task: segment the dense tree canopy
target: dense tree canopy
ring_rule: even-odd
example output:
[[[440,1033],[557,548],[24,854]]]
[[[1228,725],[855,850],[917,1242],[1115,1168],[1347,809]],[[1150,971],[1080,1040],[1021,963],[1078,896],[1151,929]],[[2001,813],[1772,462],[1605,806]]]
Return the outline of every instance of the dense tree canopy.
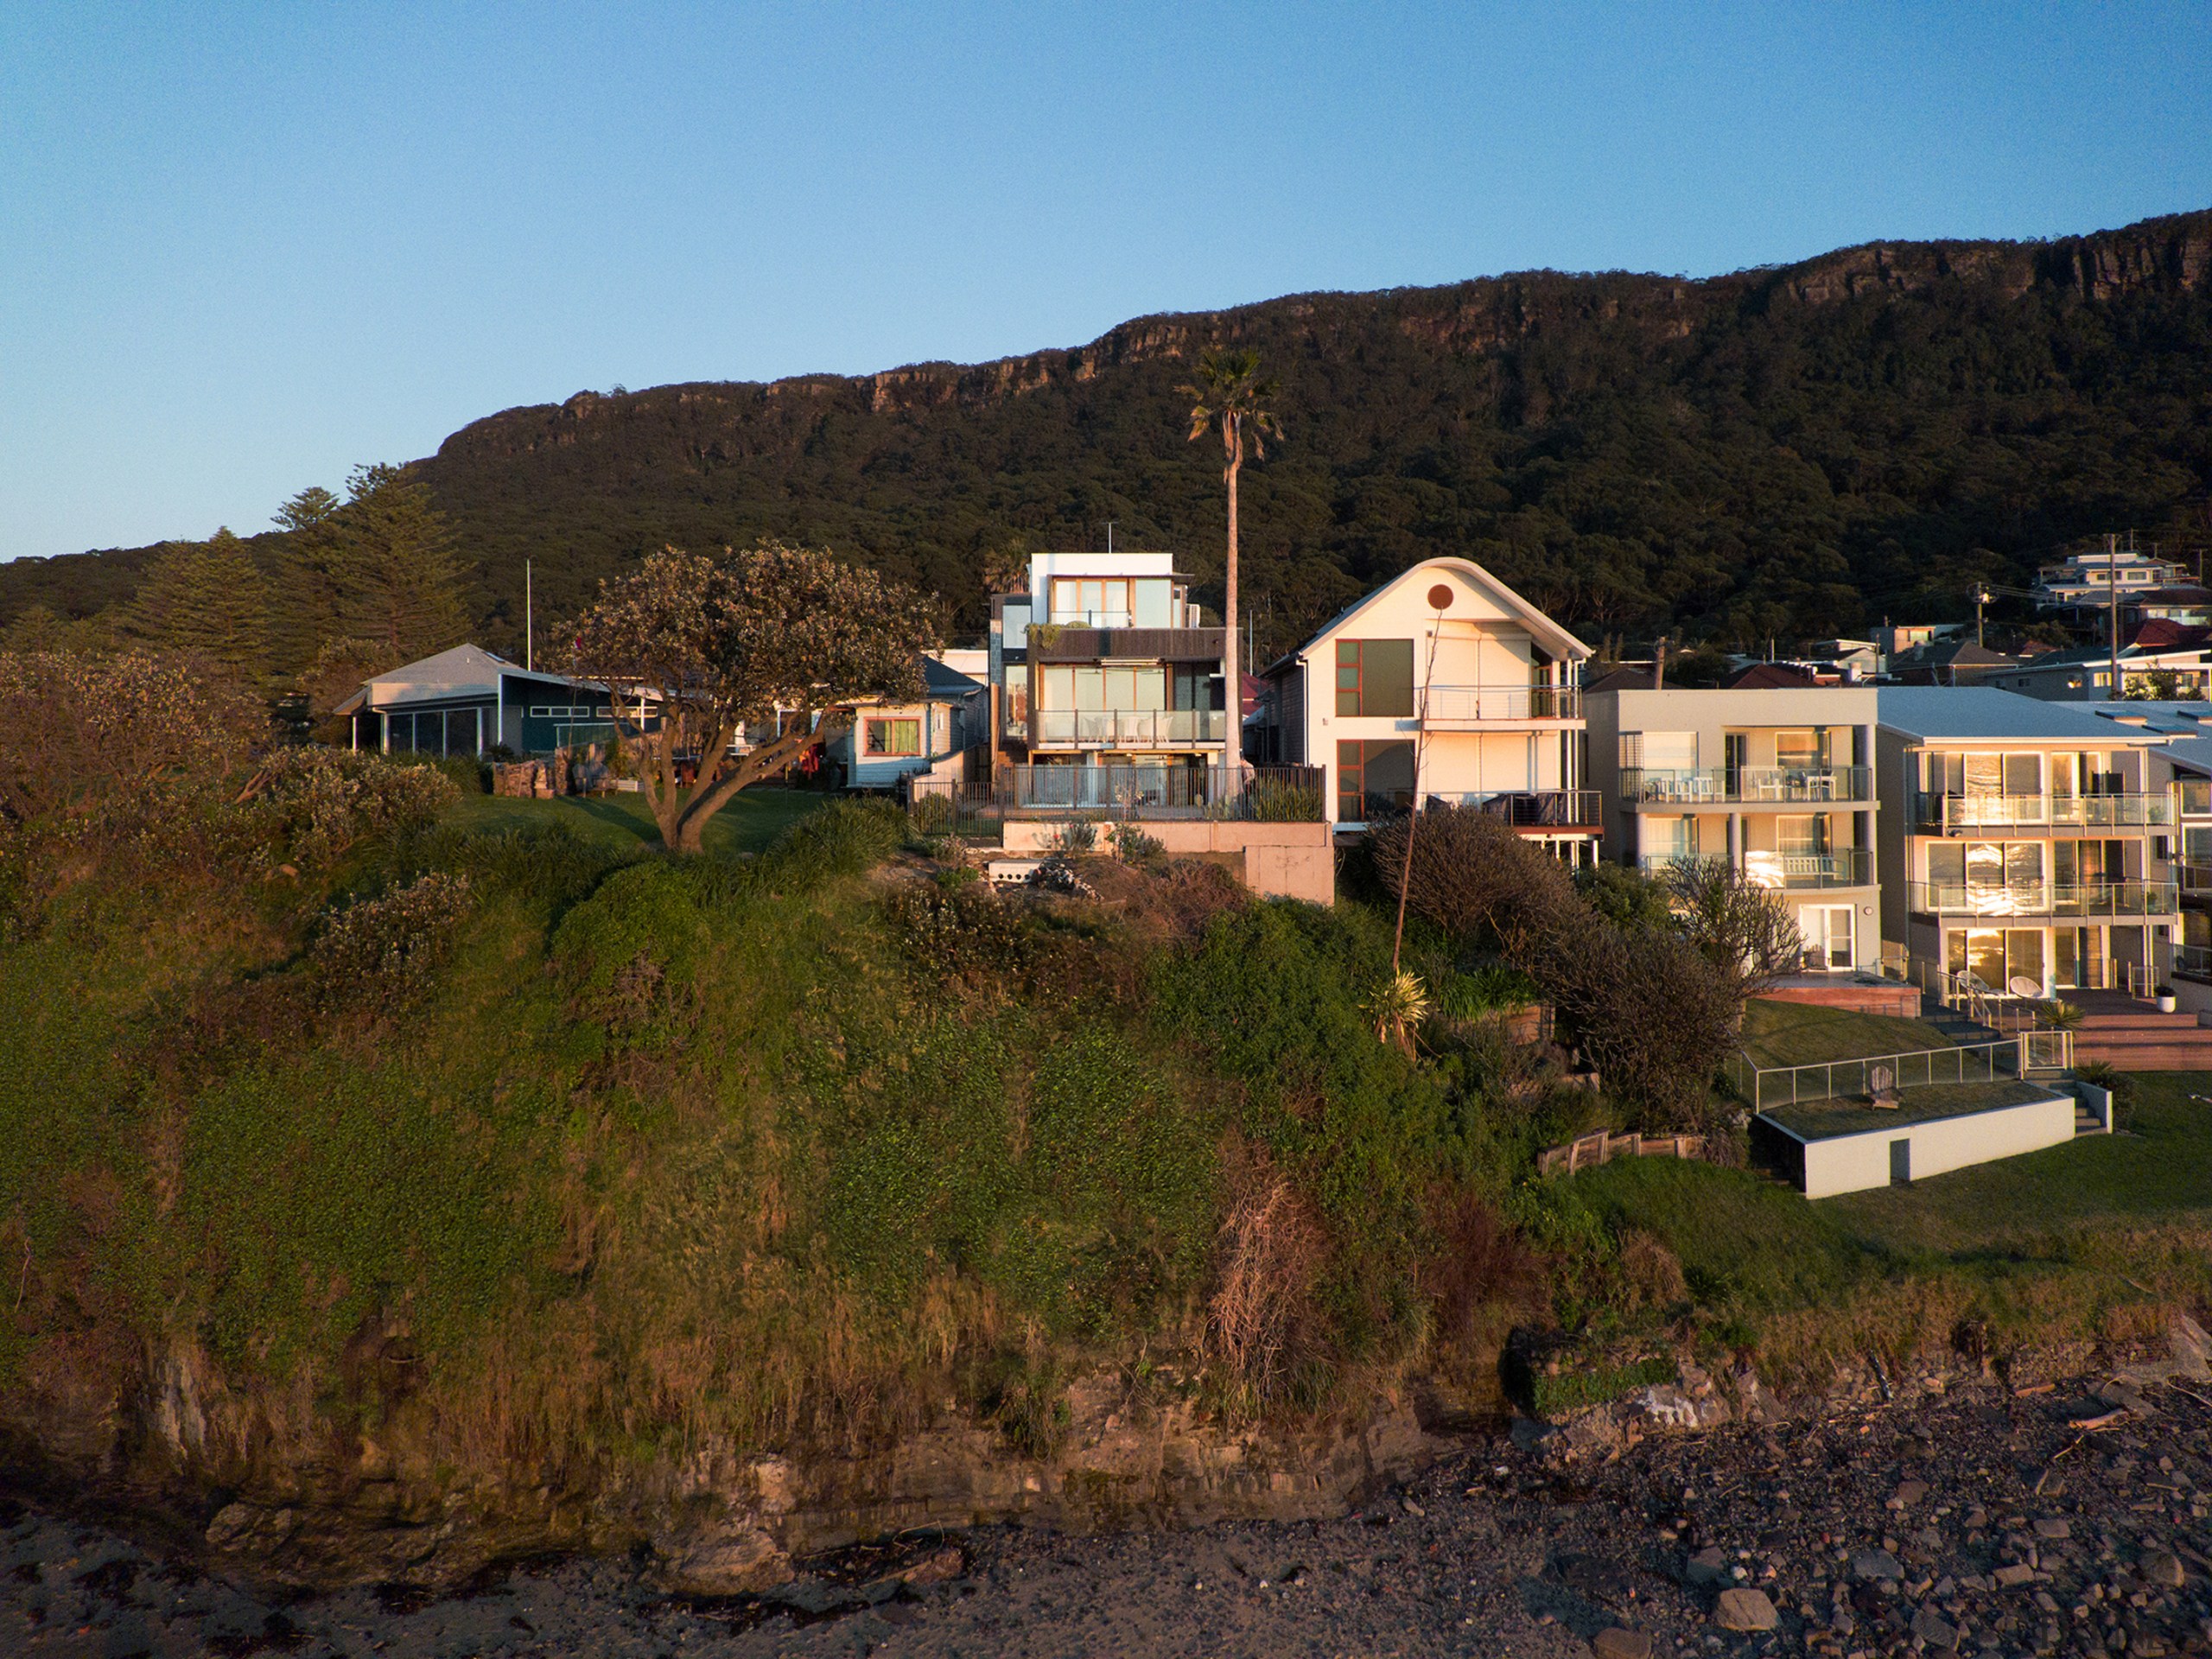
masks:
[[[1592,639],[1667,630],[1733,643],[1853,629],[1891,613],[1959,617],[1976,582],[2017,582],[2069,539],[2131,527],[2196,550],[2212,535],[2212,213],[2043,244],[1887,244],[1711,280],[1535,273],[1432,289],[1287,298],[1219,314],[1141,319],[1086,346],[975,367],[928,365],[866,377],[683,385],[509,411],[474,423],[410,471],[449,521],[477,638],[495,648],[520,645],[524,559],[535,562],[540,615],[575,613],[605,577],[662,546],[741,544],[761,534],[823,545],[950,601],[963,629],[982,626],[986,559],[1013,548],[1116,544],[1171,548],[1217,604],[1225,537],[1217,462],[1185,440],[1191,365],[1210,346],[1257,349],[1278,378],[1286,445],[1243,477],[1240,584],[1267,650],[1424,556],[1477,557]],[[147,553],[0,565],[0,625],[35,601],[74,619],[127,600]],[[256,542],[272,568],[297,527]]]

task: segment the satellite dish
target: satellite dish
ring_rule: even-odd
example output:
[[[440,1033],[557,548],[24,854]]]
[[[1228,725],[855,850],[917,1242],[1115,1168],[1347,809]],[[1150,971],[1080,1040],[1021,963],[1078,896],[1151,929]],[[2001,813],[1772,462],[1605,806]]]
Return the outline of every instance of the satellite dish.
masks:
[[[1428,601],[1433,609],[1440,612],[1449,608],[1452,597],[1452,589],[1446,585],[1440,583],[1432,587],[1427,594]]]

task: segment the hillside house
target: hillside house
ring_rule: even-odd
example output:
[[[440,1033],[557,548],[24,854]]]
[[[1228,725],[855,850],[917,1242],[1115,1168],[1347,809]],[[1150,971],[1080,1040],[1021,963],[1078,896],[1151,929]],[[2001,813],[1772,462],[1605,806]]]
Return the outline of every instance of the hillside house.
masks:
[[[518,753],[549,754],[557,748],[611,744],[616,733],[611,695],[604,684],[523,668],[473,645],[463,645],[369,678],[334,711],[348,720],[351,748],[474,758],[502,744]]]
[[[1592,780],[1598,791],[1608,853],[1655,874],[1680,861],[1719,859],[1781,895],[1797,922],[1808,969],[1823,971],[1874,967],[1880,961],[1873,770],[1878,693],[1872,687],[1742,685],[1728,690],[1653,689],[1617,674],[1586,695]]]
[[[1462,558],[1424,561],[1355,603],[1267,670],[1271,748],[1284,762],[1323,769],[1329,818],[1341,835],[1362,832],[1370,821],[1409,809],[1416,799],[1472,806],[1499,813],[1569,863],[1593,862],[1599,823],[1596,795],[1587,788],[1580,676],[1590,649],[1480,566]]]

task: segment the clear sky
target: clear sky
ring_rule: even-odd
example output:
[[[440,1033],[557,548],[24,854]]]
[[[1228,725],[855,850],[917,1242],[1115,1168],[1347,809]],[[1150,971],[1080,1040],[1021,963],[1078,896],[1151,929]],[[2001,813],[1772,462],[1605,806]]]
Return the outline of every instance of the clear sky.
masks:
[[[976,359],[1088,340],[1132,315],[1225,306],[1299,290],[1429,283],[1537,266],[1712,274],[1878,238],[2047,237],[2212,205],[2212,6],[2186,5],[830,5],[130,4],[0,3],[0,557],[263,528],[283,497],[367,461],[415,458],[474,417],[588,389]]]

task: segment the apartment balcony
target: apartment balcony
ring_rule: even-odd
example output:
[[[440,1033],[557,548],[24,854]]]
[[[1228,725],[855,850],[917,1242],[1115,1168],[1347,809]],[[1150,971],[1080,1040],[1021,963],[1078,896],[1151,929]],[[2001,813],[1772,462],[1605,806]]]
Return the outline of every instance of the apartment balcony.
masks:
[[[1624,768],[1621,774],[1621,799],[1630,805],[1660,805],[1673,809],[1712,805],[1796,806],[1873,802],[1872,768],[1854,766],[1808,767],[1745,766],[1705,770]]]
[[[2174,867],[2182,902],[2201,906],[2212,906],[2212,865],[2178,861]]]
[[[1421,693],[1421,726],[1430,731],[1473,730],[1490,726],[1579,721],[1584,717],[1580,687],[1523,684],[1432,684]]]
[[[2075,795],[1974,793],[1942,794],[1915,791],[1911,798],[1912,822],[1916,833],[1951,835],[1972,830],[2050,827],[2066,829],[2139,828],[2170,825],[2176,822],[2174,802],[2167,792]]]
[[[1875,884],[1871,849],[1850,849],[1827,854],[1792,855],[1752,850],[1744,854],[1743,874],[1748,884],[1778,890],[1813,890],[1866,887]],[[1640,859],[1641,867],[1648,875],[1662,876],[1679,864],[1697,862],[1695,856],[1653,855]]]
[[[2169,916],[2177,909],[2177,886],[2171,882],[2128,880],[2082,884],[2062,884],[2038,880],[2001,884],[1909,882],[1909,906],[1916,913],[1945,916],[2093,918]]]
[[[1432,805],[1440,800],[1502,818],[1518,829],[1587,830],[1594,834],[1600,822],[1599,792],[1584,790],[1550,791],[1502,791],[1453,796],[1430,791],[1427,798]]]
[[[1038,664],[1087,664],[1109,661],[1147,662],[1221,663],[1224,646],[1224,631],[1219,627],[1151,627],[1133,626],[1122,613],[1096,613],[1105,619],[1096,623],[1032,625],[1027,637],[1032,660]]]
[[[1227,713],[1218,710],[1075,710],[1033,709],[1031,715],[1030,739],[1033,747],[1100,748],[1136,750],[1221,745],[1227,732]]]

